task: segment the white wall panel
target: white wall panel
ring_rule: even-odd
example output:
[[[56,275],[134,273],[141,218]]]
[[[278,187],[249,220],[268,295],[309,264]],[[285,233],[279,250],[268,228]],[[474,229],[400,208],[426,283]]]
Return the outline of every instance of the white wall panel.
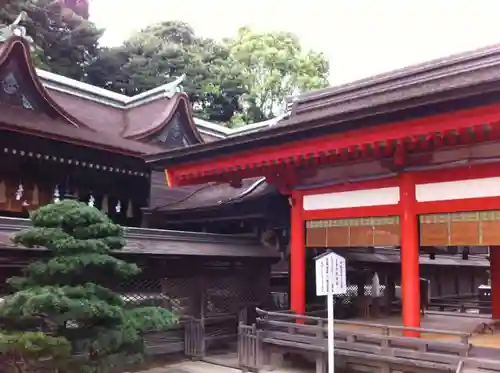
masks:
[[[303,207],[304,205],[304,210],[309,211],[325,209],[335,209],[359,207],[379,206],[386,205],[393,205],[398,203],[400,199],[399,187],[389,187],[385,188],[371,189],[352,191],[308,195],[304,196]]]
[[[421,202],[440,201],[466,199],[472,198],[495,197],[500,196],[500,177],[495,177],[491,178],[487,178],[464,180],[446,182],[422,184],[416,185],[416,201]]]

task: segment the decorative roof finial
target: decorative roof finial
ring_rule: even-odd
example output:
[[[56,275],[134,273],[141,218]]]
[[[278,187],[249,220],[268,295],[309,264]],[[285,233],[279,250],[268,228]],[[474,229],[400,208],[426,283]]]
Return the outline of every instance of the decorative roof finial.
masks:
[[[22,11],[13,23],[9,25],[0,28],[0,42],[5,41],[12,37],[16,36],[21,37],[27,39],[31,43],[33,40],[26,35],[26,28],[20,25],[21,22],[26,19],[27,15],[26,11]]]
[[[169,98],[173,97],[174,94],[178,92],[182,92],[183,90],[182,84],[185,78],[186,78],[186,74],[182,74],[181,76],[177,78],[173,81],[164,85],[163,88],[164,86],[165,95]]]
[[[11,25],[12,26],[19,26],[20,22],[26,19],[27,13],[24,11],[22,11],[16,19]]]

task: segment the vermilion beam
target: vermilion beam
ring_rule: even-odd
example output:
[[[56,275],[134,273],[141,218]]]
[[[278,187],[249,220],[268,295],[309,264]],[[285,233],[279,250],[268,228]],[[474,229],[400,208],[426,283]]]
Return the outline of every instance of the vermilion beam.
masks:
[[[442,133],[449,131],[459,131],[465,128],[486,123],[494,123],[500,121],[500,105],[492,105],[479,108],[458,111],[451,113],[399,122],[373,127],[360,129],[338,134],[334,134],[312,139],[297,141],[278,146],[262,148],[258,151],[254,150],[236,153],[226,156],[217,157],[204,161],[173,166],[169,169],[172,185],[194,184],[202,180],[205,182],[218,179],[217,175],[213,174],[207,175],[207,171],[213,172],[219,170],[227,170],[223,173],[235,173],[231,169],[235,170],[239,169],[246,170],[247,165],[257,169],[265,162],[269,163],[283,158],[289,162],[290,158],[298,160],[300,156],[338,149],[347,148],[362,144],[375,144],[382,141],[388,142],[406,138],[433,134],[437,132]]]

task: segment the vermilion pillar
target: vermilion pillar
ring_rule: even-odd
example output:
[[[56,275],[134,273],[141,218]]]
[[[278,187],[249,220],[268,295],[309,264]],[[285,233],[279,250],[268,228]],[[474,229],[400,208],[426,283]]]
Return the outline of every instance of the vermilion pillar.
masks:
[[[490,247],[490,263],[491,285],[491,296],[492,318],[495,319],[500,319],[500,246]]]
[[[400,195],[400,202],[402,210],[401,215],[401,282],[402,308],[403,326],[418,328],[420,327],[420,291],[419,268],[419,248],[418,225],[417,216],[415,210],[416,201],[415,196],[415,184],[411,174],[401,174]],[[412,332],[406,332],[405,335],[418,337],[420,333]]]
[[[302,216],[303,206],[303,198],[299,193],[293,192],[291,198],[291,212],[290,253],[290,285],[291,309],[300,314],[304,314],[306,309],[306,262],[305,239],[305,223]]]

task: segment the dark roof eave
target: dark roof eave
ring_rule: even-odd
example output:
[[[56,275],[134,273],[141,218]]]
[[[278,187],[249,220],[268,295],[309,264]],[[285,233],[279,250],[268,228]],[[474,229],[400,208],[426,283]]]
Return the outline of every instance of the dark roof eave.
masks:
[[[275,261],[279,259],[279,253],[261,245],[256,238],[232,236],[216,234],[152,229],[127,227],[125,233],[127,244],[122,250],[115,252],[122,254],[143,254],[168,256],[172,255],[179,256],[200,256],[221,257],[262,259]],[[22,229],[30,227],[28,219],[0,217],[0,233],[10,235]],[[10,246],[4,242],[0,242],[0,248],[9,249],[27,249],[22,247]]]
[[[500,48],[493,48],[480,52],[475,51],[457,58],[439,60],[436,66],[430,63],[397,71],[391,74],[385,74],[382,78],[365,80],[357,84],[352,83],[352,89],[341,91],[331,87],[330,92],[323,90],[315,97],[312,92],[305,95],[296,102],[291,118],[274,127],[242,136],[231,137],[214,142],[191,147],[146,155],[145,160],[155,168],[160,169],[173,164],[177,165],[207,159],[223,149],[224,156],[240,151],[243,145],[247,150],[262,146],[277,145],[291,138],[304,138],[306,131],[310,137],[314,129],[332,127],[342,122],[364,119],[371,116],[385,114],[401,110],[467,97],[471,95],[499,89],[495,84],[500,83]]]

